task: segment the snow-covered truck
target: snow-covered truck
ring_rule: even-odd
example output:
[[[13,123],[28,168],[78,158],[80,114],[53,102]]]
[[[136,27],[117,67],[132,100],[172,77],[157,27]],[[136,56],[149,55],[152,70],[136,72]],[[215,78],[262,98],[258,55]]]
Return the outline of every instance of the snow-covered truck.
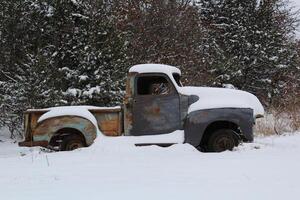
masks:
[[[253,128],[256,118],[263,117],[264,109],[257,97],[247,92],[233,89],[202,87],[183,87],[180,81],[181,71],[176,67],[158,64],[143,64],[130,67],[127,79],[126,92],[123,105],[119,107],[94,107],[90,106],[60,107],[45,109],[33,109],[25,111],[25,141],[19,143],[20,146],[41,146],[59,150],[70,150],[91,145],[99,133],[109,137],[124,136],[151,136],[149,141],[145,140],[140,141],[135,145],[156,145],[167,146],[177,143],[189,143],[201,151],[218,152],[232,149],[242,141],[249,142],[253,141]],[[182,140],[174,140],[172,132],[178,134],[178,130],[182,130]]]

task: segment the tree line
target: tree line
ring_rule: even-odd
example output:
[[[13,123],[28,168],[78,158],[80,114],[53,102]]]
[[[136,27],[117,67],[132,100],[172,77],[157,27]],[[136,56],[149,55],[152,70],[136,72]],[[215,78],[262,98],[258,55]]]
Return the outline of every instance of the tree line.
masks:
[[[299,43],[294,35],[298,24],[297,12],[291,8],[288,1],[281,0],[126,0],[3,0],[0,3],[0,127],[6,125],[18,130],[21,125],[23,111],[29,108],[40,108],[53,106],[90,104],[100,106],[111,106],[121,103],[124,95],[126,73],[131,65],[143,63],[162,63],[178,66],[183,72],[183,83],[189,85],[216,86],[226,86],[230,84],[237,88],[254,93],[261,99],[266,107],[299,102],[296,97],[300,90]]]

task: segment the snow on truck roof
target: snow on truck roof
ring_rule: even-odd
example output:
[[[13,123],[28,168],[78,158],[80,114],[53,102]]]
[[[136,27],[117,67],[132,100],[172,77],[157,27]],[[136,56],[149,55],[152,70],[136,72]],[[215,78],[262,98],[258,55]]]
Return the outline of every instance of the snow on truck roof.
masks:
[[[147,73],[157,73],[172,74],[174,73],[181,74],[181,71],[177,68],[173,66],[161,64],[140,64],[138,65],[132,66],[129,70],[129,72]]]

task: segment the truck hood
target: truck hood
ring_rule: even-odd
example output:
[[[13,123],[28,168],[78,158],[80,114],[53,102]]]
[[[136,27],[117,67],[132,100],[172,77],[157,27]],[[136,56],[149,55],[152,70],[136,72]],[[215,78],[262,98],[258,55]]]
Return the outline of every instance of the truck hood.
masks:
[[[188,113],[198,110],[210,109],[219,108],[249,108],[253,109],[254,116],[255,118],[264,116],[264,109],[261,103],[256,96],[250,93],[244,91],[232,89],[223,88],[203,87],[180,87],[179,90],[180,93],[186,95],[195,95],[199,97],[198,101],[190,105],[189,110],[188,108]]]

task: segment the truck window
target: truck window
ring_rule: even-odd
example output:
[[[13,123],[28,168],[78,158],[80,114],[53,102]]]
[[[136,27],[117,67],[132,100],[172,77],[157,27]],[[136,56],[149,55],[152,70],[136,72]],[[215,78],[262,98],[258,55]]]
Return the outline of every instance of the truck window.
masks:
[[[166,78],[162,76],[141,76],[143,77],[138,77],[137,82],[137,94],[140,95],[166,95],[171,93],[171,88],[170,84]]]
[[[173,78],[175,79],[176,83],[179,87],[182,87],[182,84],[180,80],[180,75],[176,73],[173,73]]]

